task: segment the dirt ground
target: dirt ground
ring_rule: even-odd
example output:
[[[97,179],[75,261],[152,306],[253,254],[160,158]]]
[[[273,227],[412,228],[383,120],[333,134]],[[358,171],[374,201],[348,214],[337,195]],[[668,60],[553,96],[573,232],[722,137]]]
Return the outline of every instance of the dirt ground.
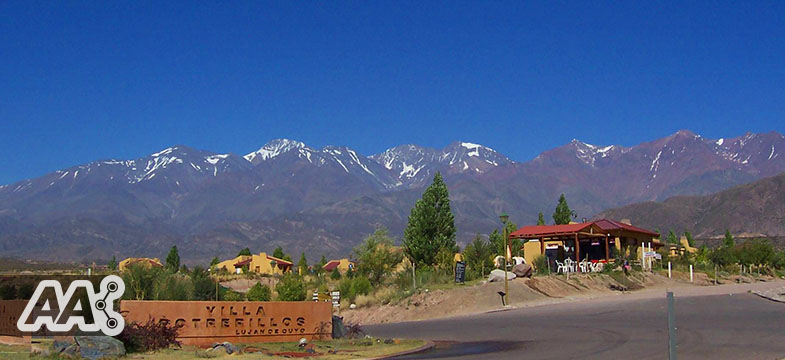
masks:
[[[565,302],[575,300],[635,292],[635,290],[685,287],[708,286],[712,285],[712,280],[704,274],[695,274],[693,283],[689,283],[689,274],[674,273],[673,280],[658,274],[636,272],[627,277],[616,274],[573,274],[568,277],[563,275],[540,276],[532,278],[514,279],[509,282],[509,302],[511,307],[524,307]],[[446,290],[423,291],[408,298],[397,304],[377,305],[341,311],[344,321],[349,323],[374,324],[439,318],[498,310],[502,308],[501,299],[497,292],[504,290],[504,282],[485,283]],[[725,279],[723,283],[735,283],[736,279]]]

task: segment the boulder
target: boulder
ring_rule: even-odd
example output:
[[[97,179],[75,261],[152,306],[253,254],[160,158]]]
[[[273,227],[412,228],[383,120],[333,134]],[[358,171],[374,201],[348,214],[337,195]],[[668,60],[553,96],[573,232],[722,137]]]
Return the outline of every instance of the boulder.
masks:
[[[79,354],[82,358],[93,360],[108,358],[115,358],[124,356],[126,352],[123,344],[120,340],[107,336],[75,336],[76,345],[78,346]]]
[[[513,273],[518,277],[531,277],[532,275],[532,267],[529,265],[524,263],[520,263],[520,264],[515,265],[512,270]]]
[[[239,353],[240,349],[231,343],[229,342],[224,342],[222,343],[215,343],[211,348],[206,351],[211,352],[220,352],[231,355],[231,354],[235,353]]]
[[[512,258],[513,262],[514,265],[525,264],[526,264],[525,258],[523,257],[517,257],[517,256]]]
[[[503,270],[495,269],[497,270],[492,270],[487,281],[492,282],[504,281],[505,276],[505,272]],[[510,280],[516,278],[515,274],[511,272],[507,272],[507,279]]]

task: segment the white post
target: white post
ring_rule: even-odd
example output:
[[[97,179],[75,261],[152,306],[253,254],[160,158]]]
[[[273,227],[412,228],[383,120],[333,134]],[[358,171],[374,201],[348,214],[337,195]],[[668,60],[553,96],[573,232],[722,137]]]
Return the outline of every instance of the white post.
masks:
[[[671,262],[669,260],[668,265],[668,277],[671,278],[672,278],[671,266]]]
[[[690,274],[690,282],[693,282],[693,265],[691,265],[689,266]]]

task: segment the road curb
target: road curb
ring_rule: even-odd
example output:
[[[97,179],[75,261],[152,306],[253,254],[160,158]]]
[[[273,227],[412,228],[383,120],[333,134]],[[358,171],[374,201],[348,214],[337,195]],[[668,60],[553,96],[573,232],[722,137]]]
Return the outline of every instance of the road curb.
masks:
[[[417,348],[409,350],[402,351],[397,353],[371,358],[366,359],[368,360],[378,360],[389,359],[395,357],[408,355],[417,353],[431,349],[435,346],[434,342],[428,340],[425,344]]]
[[[759,291],[755,290],[757,291],[752,291],[752,293],[758,296],[768,300],[781,303],[785,303],[785,299],[780,296],[773,296],[769,295],[764,292]]]

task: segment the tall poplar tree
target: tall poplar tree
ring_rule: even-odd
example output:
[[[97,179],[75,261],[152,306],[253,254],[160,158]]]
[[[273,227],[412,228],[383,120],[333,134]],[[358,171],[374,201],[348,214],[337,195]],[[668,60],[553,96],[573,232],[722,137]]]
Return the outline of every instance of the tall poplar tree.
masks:
[[[176,245],[171,247],[170,251],[167,256],[165,262],[165,268],[173,273],[178,271],[180,267],[180,257]]]
[[[438,251],[446,248],[453,251],[456,246],[456,232],[453,213],[451,211],[448,189],[440,173],[436,172],[432,183],[425,191],[421,199],[417,201],[408,218],[408,224],[404,233],[403,246],[407,256],[418,265],[434,265]]]
[[[576,215],[569,207],[566,200],[564,194],[561,194],[555,211],[552,216],[555,224],[558,225],[569,224],[571,219]]]
[[[545,225],[545,222],[544,217],[542,212],[539,212],[538,216],[537,225]]]

